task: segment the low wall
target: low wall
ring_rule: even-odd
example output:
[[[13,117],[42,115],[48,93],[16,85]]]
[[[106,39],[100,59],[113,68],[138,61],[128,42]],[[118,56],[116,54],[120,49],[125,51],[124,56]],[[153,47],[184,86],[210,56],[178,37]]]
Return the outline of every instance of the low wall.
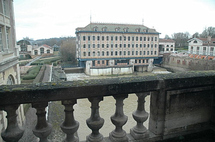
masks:
[[[84,68],[78,67],[74,68],[64,68],[64,72],[67,73],[84,73]]]
[[[163,58],[163,62],[162,66],[165,67],[170,68],[174,71],[176,72],[179,71],[196,70],[215,70],[215,60],[198,59],[186,57],[187,56],[176,56],[168,55],[164,55]]]
[[[133,66],[125,66],[123,67],[105,67],[101,68],[103,67],[98,68],[94,67],[91,67],[89,73],[91,74],[88,74],[94,76],[99,75],[118,75],[125,74],[129,74],[133,73]]]

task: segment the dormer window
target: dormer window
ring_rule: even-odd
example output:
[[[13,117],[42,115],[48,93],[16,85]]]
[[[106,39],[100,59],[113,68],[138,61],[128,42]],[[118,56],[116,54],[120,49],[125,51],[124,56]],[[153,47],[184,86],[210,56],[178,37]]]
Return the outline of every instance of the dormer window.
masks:
[[[124,28],[124,32],[128,32],[128,28]]]
[[[94,27],[93,29],[94,31],[98,31],[98,27]]]
[[[146,29],[146,33],[148,33],[148,29]]]
[[[103,31],[107,31],[107,27],[103,27],[102,30]]]
[[[120,29],[118,26],[116,29],[115,27],[115,31],[119,31]]]
[[[135,32],[140,32],[140,28],[139,28],[135,30],[137,31]]]

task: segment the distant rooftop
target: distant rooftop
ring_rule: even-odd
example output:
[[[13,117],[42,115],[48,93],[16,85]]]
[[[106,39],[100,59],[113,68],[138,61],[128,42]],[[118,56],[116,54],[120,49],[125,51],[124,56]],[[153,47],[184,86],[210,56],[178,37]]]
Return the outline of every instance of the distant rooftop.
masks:
[[[88,31],[88,32],[92,31],[97,32],[132,32],[139,33],[137,32],[142,33],[150,33],[159,34],[155,29],[149,28],[143,25],[133,24],[126,24],[110,23],[91,23],[87,25],[88,26],[76,28],[76,32],[83,32],[81,31],[85,32]]]
[[[164,39],[160,38],[159,41],[160,42],[176,42],[174,40],[170,39]]]

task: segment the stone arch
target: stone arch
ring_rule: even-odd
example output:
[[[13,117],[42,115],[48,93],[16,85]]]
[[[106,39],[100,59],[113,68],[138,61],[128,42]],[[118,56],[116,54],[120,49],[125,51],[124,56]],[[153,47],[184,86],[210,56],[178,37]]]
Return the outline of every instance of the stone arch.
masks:
[[[11,75],[9,75],[7,79],[7,85],[11,85],[15,84],[15,80],[13,76]]]

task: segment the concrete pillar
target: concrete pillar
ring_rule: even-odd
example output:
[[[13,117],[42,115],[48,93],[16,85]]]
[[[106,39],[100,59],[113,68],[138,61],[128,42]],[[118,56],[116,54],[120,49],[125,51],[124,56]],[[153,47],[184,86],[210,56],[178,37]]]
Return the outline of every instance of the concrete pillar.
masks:
[[[152,72],[153,70],[153,63],[154,59],[149,59],[148,62],[149,64],[147,70],[148,72]]]
[[[150,112],[149,127],[149,131],[155,134],[155,135],[159,135],[162,136],[164,132],[165,126],[165,115],[166,105],[165,107],[166,101],[166,96],[165,83],[162,81],[160,81],[159,85],[161,89],[157,90],[159,91],[151,92],[150,107]]]
[[[85,73],[89,75],[91,74],[90,69],[92,66],[92,61],[86,61],[86,64]]]

